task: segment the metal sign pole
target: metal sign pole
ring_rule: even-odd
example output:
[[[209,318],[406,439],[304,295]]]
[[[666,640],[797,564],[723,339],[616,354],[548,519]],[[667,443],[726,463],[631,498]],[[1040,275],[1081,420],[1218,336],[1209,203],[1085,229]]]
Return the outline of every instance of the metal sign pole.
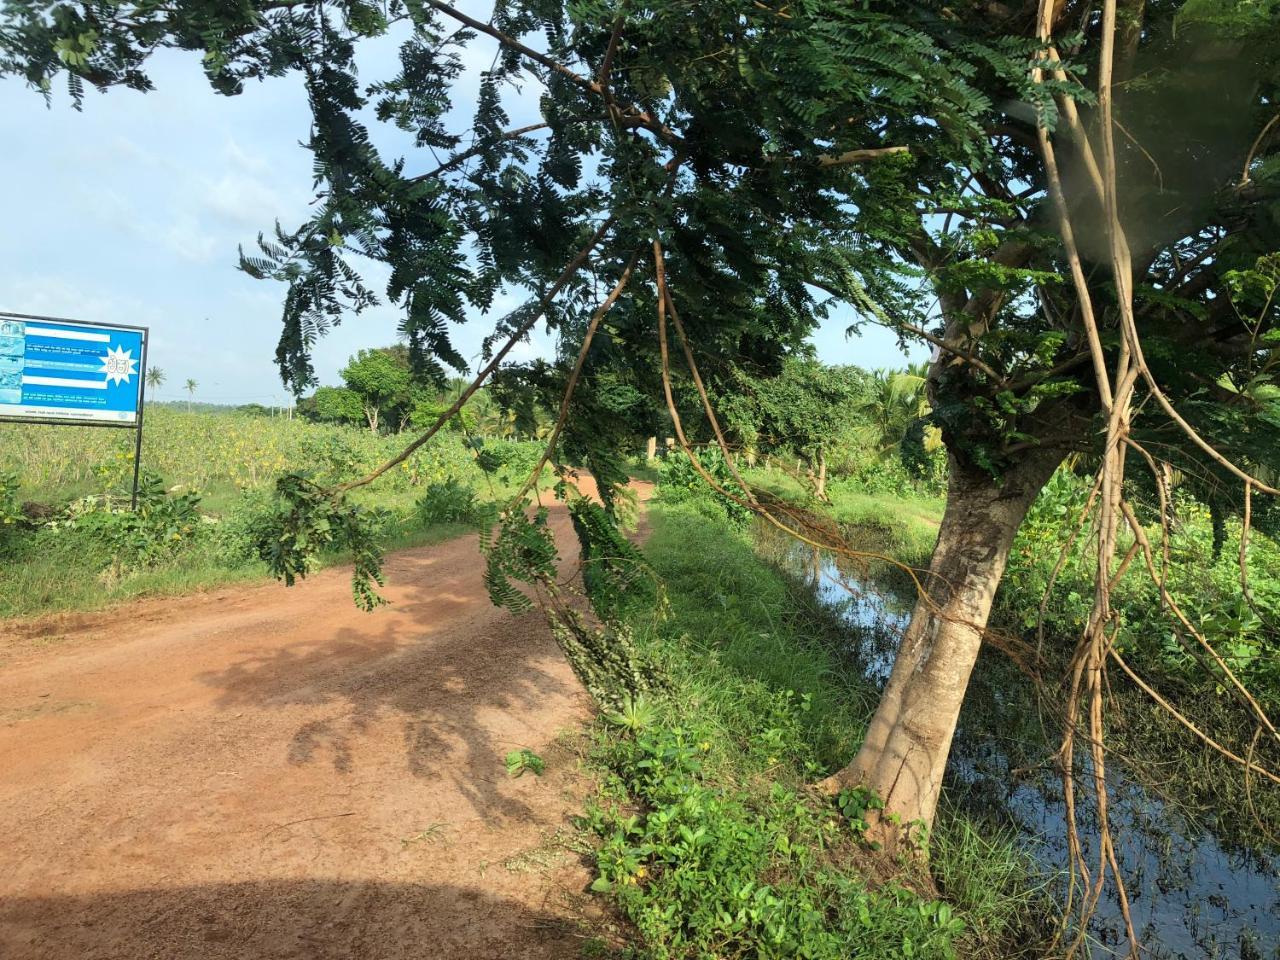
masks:
[[[142,447],[146,383],[148,369],[147,364],[147,356],[149,344],[149,329],[143,335],[141,360],[139,375],[139,392],[133,477],[131,501],[131,510],[136,512],[137,508]]]

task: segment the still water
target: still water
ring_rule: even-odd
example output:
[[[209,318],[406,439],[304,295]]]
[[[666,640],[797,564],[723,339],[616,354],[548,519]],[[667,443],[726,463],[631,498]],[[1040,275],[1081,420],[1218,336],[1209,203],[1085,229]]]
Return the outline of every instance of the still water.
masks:
[[[1109,763],[1111,822],[1119,861],[1127,881],[1133,919],[1146,956],[1168,960],[1280,960],[1280,857],[1275,852],[1228,849],[1203,822],[1194,822],[1128,777],[1114,760]],[[994,731],[989,720],[961,724],[951,758],[949,791],[958,804],[1014,826],[1026,849],[1051,877],[1060,878],[1067,860],[1067,829],[1060,779],[1046,769],[1012,773],[1006,730]],[[871,570],[857,568],[792,540],[762,524],[756,534],[758,551],[810,585],[824,604],[836,610],[850,626],[850,657],[869,680],[883,685],[891,671],[898,638],[909,620],[912,596],[887,584],[892,580]],[[1090,925],[1091,951],[1097,957],[1126,956],[1128,949],[1118,903],[1109,888]],[[1096,840],[1089,828],[1090,797],[1083,798],[1082,838],[1090,863],[1096,863]],[[1042,741],[1035,746],[1043,757],[1048,753]],[[1087,781],[1086,765],[1077,779]]]

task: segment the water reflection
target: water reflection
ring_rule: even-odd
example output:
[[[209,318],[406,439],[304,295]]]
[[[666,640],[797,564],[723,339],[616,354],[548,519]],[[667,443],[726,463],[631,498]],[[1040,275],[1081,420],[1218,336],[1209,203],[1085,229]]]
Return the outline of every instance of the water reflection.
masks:
[[[1280,960],[1280,857],[1265,852],[1227,850],[1203,823],[1189,821],[1181,812],[1132,780],[1113,760],[1109,772],[1112,831],[1129,891],[1133,918],[1147,956],[1172,960],[1202,959]],[[1067,860],[1067,829],[1060,780],[1050,772],[1043,740],[995,720],[998,709],[969,711],[958,733],[949,770],[949,794],[975,813],[1014,823],[1028,850],[1050,875],[1059,875]],[[867,678],[880,685],[887,680],[901,634],[909,620],[913,597],[880,571],[815,550],[763,525],[755,532],[759,552],[810,585],[823,603],[838,611],[850,627],[850,658]],[[1105,895],[1089,927],[1095,956],[1125,956],[1128,951],[1118,903]],[[1088,831],[1092,804],[1087,790],[1078,790],[1084,846],[1090,864],[1097,864],[1096,840]],[[983,683],[981,663],[974,684],[990,699],[1004,699],[997,683]],[[1087,783],[1087,756],[1080,761],[1079,782]],[[1025,763],[1027,749],[1042,762]],[[1009,749],[1012,737],[1019,739],[1017,752]]]

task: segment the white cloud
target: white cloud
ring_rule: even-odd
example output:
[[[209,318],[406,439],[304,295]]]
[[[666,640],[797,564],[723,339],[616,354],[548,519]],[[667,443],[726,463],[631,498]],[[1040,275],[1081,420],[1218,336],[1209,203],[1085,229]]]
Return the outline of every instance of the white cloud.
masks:
[[[111,140],[107,150],[108,154],[123,160],[128,164],[154,167],[162,165],[163,161],[159,155],[144,147],[135,140],[117,133]]]
[[[197,219],[187,214],[181,216],[163,232],[163,245],[183,259],[197,264],[212,263],[216,253],[227,249],[220,238],[204,229]]]
[[[259,230],[268,228],[276,218],[289,219],[295,205],[286,203],[279,193],[258,179],[236,172],[227,171],[204,190],[205,207],[223,221],[237,227]]]
[[[110,323],[137,324],[138,302],[129,303],[79,282],[55,275],[0,276],[0,287],[11,300],[6,304],[5,309],[45,316],[90,320]]]
[[[235,137],[228,136],[223,148],[223,157],[227,164],[242,170],[255,174],[263,174],[271,169],[271,165],[262,151],[251,151],[242,146]]]

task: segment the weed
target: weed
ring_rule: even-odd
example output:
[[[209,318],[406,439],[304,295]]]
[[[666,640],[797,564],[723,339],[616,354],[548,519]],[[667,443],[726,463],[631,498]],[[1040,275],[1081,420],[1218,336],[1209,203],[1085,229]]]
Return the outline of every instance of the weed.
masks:
[[[862,786],[857,786],[840,792],[836,799],[836,805],[847,820],[855,835],[860,838],[864,837],[870,826],[868,816],[870,812],[884,809],[884,801],[872,791]]]
[[[479,524],[483,518],[483,511],[473,490],[451,478],[443,481],[430,484],[415,506],[417,520],[424,525],[448,523]]]
[[[533,751],[526,748],[510,751],[505,758],[505,765],[508,775],[514,778],[522,776],[527,770],[540,777],[545,771],[545,761]]]
[[[656,716],[656,710],[652,702],[644,695],[633,697],[627,696],[618,711],[605,714],[605,718],[609,723],[622,728],[633,734],[644,730],[652,725]]]
[[[443,838],[448,825],[442,822],[437,822],[431,824],[422,831],[407,837],[401,838],[401,843],[405,847],[418,843],[434,844]]]

